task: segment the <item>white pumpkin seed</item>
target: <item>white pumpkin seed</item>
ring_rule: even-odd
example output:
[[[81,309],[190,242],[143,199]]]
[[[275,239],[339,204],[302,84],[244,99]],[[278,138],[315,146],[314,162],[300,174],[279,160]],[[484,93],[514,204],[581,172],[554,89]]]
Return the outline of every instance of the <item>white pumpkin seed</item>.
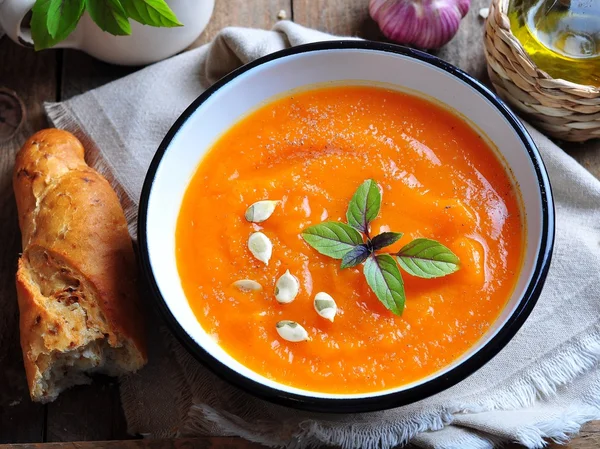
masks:
[[[276,329],[279,335],[285,340],[291,342],[296,342],[305,341],[310,339],[307,332],[301,325],[296,322],[288,320],[281,320],[276,325]]]
[[[290,303],[294,300],[297,295],[299,291],[299,283],[298,279],[289,272],[289,270],[285,270],[287,271],[277,280],[275,287],[275,296],[278,302],[284,304]]]
[[[277,205],[281,201],[275,200],[264,200],[253,203],[245,212],[245,217],[247,221],[256,223],[260,223],[268,219],[273,213]]]
[[[247,292],[254,291],[258,291],[262,290],[262,285],[256,281],[247,279],[243,279],[243,280],[234,281],[233,286],[237,287],[240,291]]]
[[[337,306],[334,299],[328,294],[324,292],[320,292],[315,295],[314,302],[314,307],[316,311],[320,316],[333,322],[335,316],[337,312]]]
[[[270,259],[272,254],[272,250],[273,246],[270,240],[264,233],[260,232],[256,232],[251,234],[248,240],[248,248],[255,258],[267,265]]]

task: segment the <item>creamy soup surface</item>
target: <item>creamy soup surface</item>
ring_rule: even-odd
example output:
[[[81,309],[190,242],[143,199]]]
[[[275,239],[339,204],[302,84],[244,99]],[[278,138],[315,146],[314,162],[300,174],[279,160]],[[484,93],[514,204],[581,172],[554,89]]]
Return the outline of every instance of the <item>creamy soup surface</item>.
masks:
[[[367,393],[395,387],[419,380],[447,366],[473,346],[492,325],[512,293],[521,264],[524,228],[519,195],[506,171],[484,139],[460,117],[421,98],[387,89],[363,86],[320,88],[288,95],[257,109],[226,132],[214,145],[199,166],[184,196],[176,230],[176,256],[183,289],[200,325],[235,359],[258,373],[283,384],[307,390],[328,393]],[[425,280],[403,273],[407,302],[402,317],[392,314],[378,300],[364,279],[361,266],[340,270],[340,261],[319,254],[300,237],[301,230],[323,221],[346,221],[346,207],[356,188],[367,179],[375,179],[382,191],[381,212],[371,227],[372,235],[388,230],[405,233],[403,238],[385,251],[396,251],[414,238],[425,237],[442,242],[461,259],[461,270],[444,278]],[[287,269],[300,280],[300,292],[291,304],[279,304],[274,297],[274,283]],[[254,258],[247,247],[248,236],[259,229],[273,242],[273,253],[268,266]],[[243,218],[247,207],[258,200],[282,200],[271,217],[257,226]],[[294,343],[283,340],[275,329],[279,320],[295,320],[306,329],[312,340]],[[315,293],[323,291],[333,296],[339,309],[333,323],[319,316],[312,307]],[[262,291],[244,292],[231,285],[239,279],[252,279],[263,285]]]

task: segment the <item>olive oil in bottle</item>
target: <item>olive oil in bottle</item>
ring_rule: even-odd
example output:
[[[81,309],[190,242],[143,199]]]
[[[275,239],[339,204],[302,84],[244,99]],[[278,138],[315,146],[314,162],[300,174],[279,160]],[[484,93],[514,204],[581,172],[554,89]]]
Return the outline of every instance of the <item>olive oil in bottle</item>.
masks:
[[[512,31],[537,66],[554,78],[559,78],[576,83],[600,87],[600,0],[511,0],[508,10]]]

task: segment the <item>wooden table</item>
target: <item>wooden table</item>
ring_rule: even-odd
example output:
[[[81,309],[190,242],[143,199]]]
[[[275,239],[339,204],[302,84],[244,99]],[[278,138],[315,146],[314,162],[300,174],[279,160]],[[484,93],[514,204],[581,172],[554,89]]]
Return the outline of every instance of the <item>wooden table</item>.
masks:
[[[25,105],[27,116],[24,124],[13,138],[0,144],[0,294],[7,305],[0,316],[17,315],[14,276],[20,245],[20,239],[11,184],[11,173],[15,153],[28,135],[47,125],[42,109],[42,102],[64,100],[132,72],[137,69],[112,66],[98,61],[80,52],[69,50],[54,50],[37,53],[18,46],[4,37],[0,42],[0,85],[15,92]],[[0,340],[0,443],[25,443],[115,440],[130,438],[127,434],[116,381],[107,378],[96,380],[93,385],[72,389],[62,394],[57,401],[47,405],[32,404],[28,396],[18,340],[18,328],[7,333],[12,336],[6,341]],[[374,39],[381,39],[377,26],[369,19],[367,8],[368,0],[217,0],[213,17],[208,27],[196,43],[201,44],[210,41],[221,28],[230,25],[269,28],[276,22],[281,11],[285,11],[287,18],[304,25],[341,35],[354,35]],[[54,445],[52,447],[157,447],[256,447],[240,440],[228,438],[209,438],[207,439],[159,441],[149,442],[141,440],[108,444]],[[595,175],[600,178],[600,154],[595,153],[590,145],[576,145],[565,148]],[[569,447],[580,449],[600,446],[600,423],[591,423]],[[476,0],[473,8],[483,5],[487,0]],[[0,326],[4,325],[0,317]]]

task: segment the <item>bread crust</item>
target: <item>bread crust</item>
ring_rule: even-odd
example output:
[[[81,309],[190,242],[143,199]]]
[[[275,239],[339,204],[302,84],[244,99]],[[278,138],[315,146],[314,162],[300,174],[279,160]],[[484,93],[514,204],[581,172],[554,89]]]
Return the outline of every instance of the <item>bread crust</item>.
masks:
[[[87,376],[76,376],[64,386],[51,385],[48,376],[61,354],[78,354],[77,350],[97,351],[100,356],[90,353],[83,371],[119,374],[139,369],[146,361],[146,355],[142,317],[136,285],[137,272],[135,258],[125,216],[115,192],[105,178],[85,164],[83,147],[75,136],[62,130],[48,129],[37,133],[28,140],[16,156],[13,183],[22,235],[23,252],[18,264],[16,280],[20,314],[21,345],[32,400],[44,402],[54,399],[62,389],[74,384],[88,382]],[[55,369],[68,370],[74,356]],[[118,355],[109,355],[110,351],[119,349]]]

